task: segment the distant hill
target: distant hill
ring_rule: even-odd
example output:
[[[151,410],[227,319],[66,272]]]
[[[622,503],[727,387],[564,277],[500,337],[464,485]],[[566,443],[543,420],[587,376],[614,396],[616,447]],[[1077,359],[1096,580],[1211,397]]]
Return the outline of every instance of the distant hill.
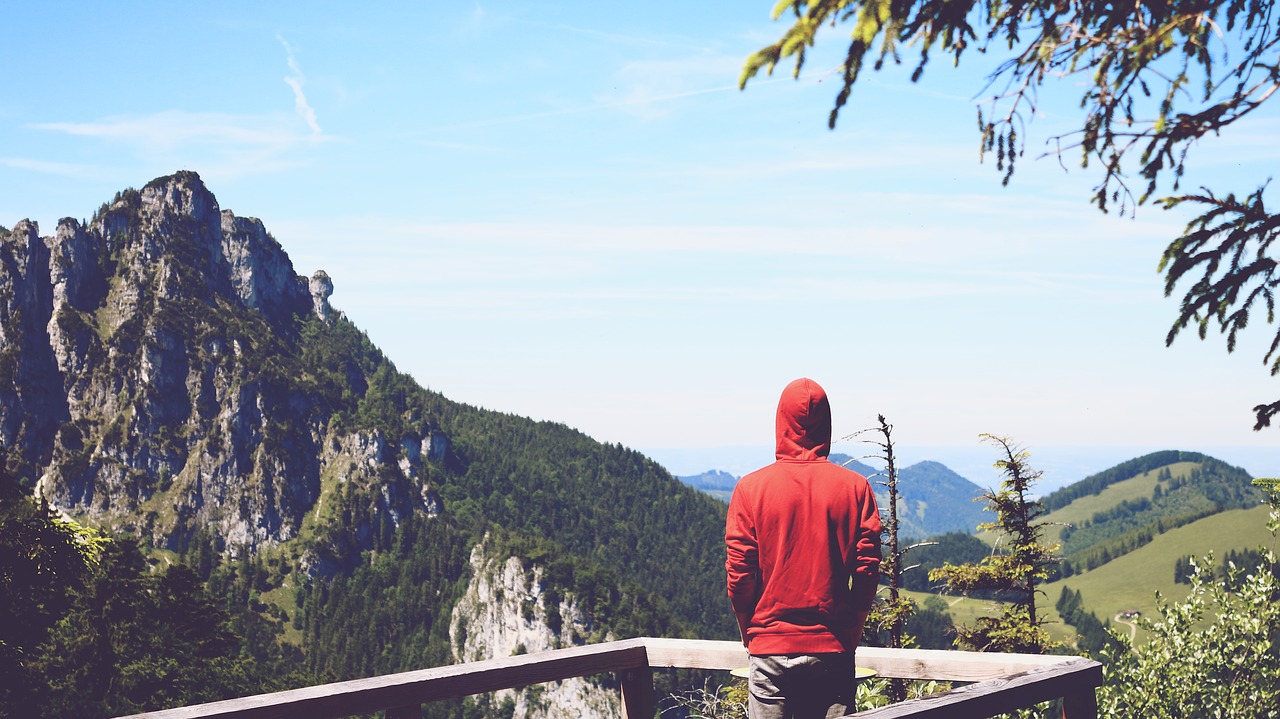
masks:
[[[1172,450],[1153,453],[1125,462],[1046,496],[1041,501],[1051,512],[1044,518],[1051,523],[1046,538],[1061,543],[1061,554],[1070,564],[1067,573],[1099,567],[1150,542],[1165,532],[1229,510],[1255,508],[1262,499],[1248,472],[1203,454]]]
[[[975,501],[983,492],[982,488],[957,474],[938,462],[924,461],[899,470],[900,505],[899,510],[900,534],[903,539],[918,539],[953,532],[974,533],[978,524],[989,519],[984,515],[982,502]],[[720,470],[710,470],[697,475],[678,477],[684,484],[727,502],[739,477]],[[887,488],[881,485],[877,470],[844,454],[832,454],[829,460],[859,472],[871,480],[879,502],[883,508],[888,502]]]
[[[992,516],[983,512],[983,503],[977,500],[985,490],[939,463],[932,461],[924,461],[900,469],[898,474],[900,538],[905,539],[922,539],[952,532],[974,533],[980,523],[990,520]],[[870,478],[882,508],[887,507],[888,493],[879,470],[843,454],[832,454],[830,459]]]
[[[739,477],[721,470],[709,470],[697,475],[677,477],[679,480],[688,486],[698,490],[727,503],[737,482]]]
[[[1240,551],[1271,544],[1271,537],[1266,528],[1267,507],[1258,506],[1248,509],[1232,509],[1197,520],[1153,538],[1151,542],[1092,570],[1044,585],[1046,605],[1050,610],[1065,586],[1081,593],[1083,607],[1102,620],[1113,619],[1119,612],[1135,610],[1149,616],[1155,612],[1157,591],[1168,601],[1179,601],[1186,597],[1188,586],[1175,584],[1175,564],[1179,558],[1190,555],[1200,557],[1212,552],[1218,564],[1231,550]]]
[[[1211,552],[1218,572],[1230,552],[1240,553],[1273,543],[1267,528],[1267,510],[1247,471],[1204,454],[1172,450],[1141,455],[1041,498],[1052,511],[1045,516],[1047,540],[1063,543],[1064,573],[1041,587],[1044,592],[1036,604],[1052,622],[1048,627],[1055,640],[1071,640],[1077,629],[1062,622],[1054,606],[1066,587],[1081,594],[1081,608],[1119,631],[1133,631],[1118,614],[1132,610],[1148,616],[1156,612],[1156,592],[1172,602],[1185,598],[1188,585],[1175,583],[1176,568],[1189,556],[1202,557]],[[995,536],[934,532],[927,536],[936,544],[911,551],[908,564],[920,564],[903,578],[906,589],[920,605],[938,590],[927,578],[928,570],[944,563],[976,562],[989,553]],[[954,489],[954,472],[928,461],[902,470],[900,480],[909,506],[919,482],[929,489]],[[955,622],[969,622],[992,611],[990,602],[980,597],[943,596]],[[855,460],[846,465],[870,477],[876,470]],[[987,520],[992,516],[985,512],[977,521]],[[982,502],[969,503],[981,512]]]

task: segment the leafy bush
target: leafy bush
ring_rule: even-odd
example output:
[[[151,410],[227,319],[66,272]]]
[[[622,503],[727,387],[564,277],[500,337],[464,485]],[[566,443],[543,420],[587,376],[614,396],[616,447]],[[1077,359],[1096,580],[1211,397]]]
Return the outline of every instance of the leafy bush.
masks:
[[[1192,561],[1190,596],[1182,603],[1160,603],[1157,620],[1141,619],[1139,623],[1151,636],[1146,646],[1134,647],[1129,637],[1118,634],[1116,646],[1105,651],[1105,682],[1098,692],[1100,716],[1152,719],[1196,716],[1249,719],[1280,716],[1280,590],[1275,574],[1276,558],[1273,549],[1261,549],[1262,564],[1249,574],[1230,564],[1228,583],[1216,582],[1212,556]],[[1276,493],[1276,480],[1256,480],[1267,492],[1271,511],[1268,525],[1274,540],[1280,527],[1280,498]]]

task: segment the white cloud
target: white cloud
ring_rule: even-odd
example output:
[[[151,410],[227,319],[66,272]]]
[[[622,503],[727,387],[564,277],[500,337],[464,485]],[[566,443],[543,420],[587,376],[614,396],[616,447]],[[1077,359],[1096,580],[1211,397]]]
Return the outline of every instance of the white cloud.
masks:
[[[294,94],[294,113],[272,112],[257,114],[238,114],[171,109],[144,115],[118,115],[97,120],[36,123],[29,128],[132,146],[140,161],[167,173],[175,167],[199,168],[206,177],[230,178],[278,171],[299,164],[289,153],[296,149],[336,139],[322,133],[314,111],[303,91],[305,78],[290,46],[283,38],[277,37],[286,50],[286,61],[291,74],[284,79]],[[7,158],[0,161],[5,166],[73,177],[95,177],[98,173],[87,167],[33,159]],[[299,118],[307,129],[299,127]]]
[[[198,168],[206,178],[248,176],[273,172],[299,164],[289,156],[294,150],[320,142],[333,141],[332,137],[300,132],[291,116],[286,114],[242,115],[169,110],[147,115],[111,117],[92,122],[61,122],[34,124],[31,128],[118,143],[133,147],[140,161],[150,168],[170,173],[174,167]],[[21,166],[14,160],[6,164],[47,172],[84,172],[73,166],[28,159]]]
[[[288,66],[292,74],[284,78],[284,82],[292,89],[295,101],[295,111],[299,117],[303,119],[314,135],[322,135],[322,130],[318,124],[315,110],[309,103],[303,91],[305,76],[297,62],[292,48],[283,37],[277,36],[277,40],[283,45],[286,51]]]
[[[296,144],[307,139],[288,128],[282,117],[277,115],[234,115],[219,113],[196,113],[179,110],[168,110],[141,116],[116,116],[93,122],[60,122],[34,124],[32,128],[65,133],[71,135],[124,142],[159,151],[171,150],[191,144],[253,146],[283,146]]]
[[[86,165],[47,161],[25,158],[6,157],[8,158],[0,158],[0,165],[47,174],[78,179],[103,179],[107,174],[100,168]]]

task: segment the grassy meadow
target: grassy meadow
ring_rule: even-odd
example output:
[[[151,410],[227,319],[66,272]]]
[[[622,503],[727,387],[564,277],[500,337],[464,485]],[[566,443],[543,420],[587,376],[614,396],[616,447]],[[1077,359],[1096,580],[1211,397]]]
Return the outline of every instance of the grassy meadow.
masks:
[[[1098,494],[1082,497],[1047,515],[1045,519],[1053,524],[1046,527],[1045,540],[1050,543],[1058,542],[1065,525],[1078,525],[1091,518],[1097,513],[1106,511],[1126,501],[1134,501],[1151,497],[1158,483],[1157,476],[1160,470],[1155,469],[1111,485]],[[1180,462],[1167,466],[1174,478],[1182,478],[1199,465],[1194,462]]]
[[[1084,606],[1104,621],[1128,610],[1137,610],[1148,616],[1153,615],[1156,607],[1155,592],[1174,601],[1186,598],[1187,586],[1174,583],[1174,568],[1177,558],[1189,555],[1201,556],[1213,552],[1216,563],[1230,550],[1242,550],[1273,545],[1273,540],[1266,528],[1268,509],[1264,505],[1252,509],[1226,511],[1169,531],[1154,538],[1152,542],[1093,570],[1044,585],[1049,612],[1065,586],[1081,592]]]

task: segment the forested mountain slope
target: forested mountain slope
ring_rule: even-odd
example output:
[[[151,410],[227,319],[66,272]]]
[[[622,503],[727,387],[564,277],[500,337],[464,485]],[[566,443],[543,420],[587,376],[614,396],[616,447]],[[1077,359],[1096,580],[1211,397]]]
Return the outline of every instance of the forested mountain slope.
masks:
[[[1048,539],[1061,542],[1061,554],[1066,560],[1065,574],[1095,568],[1151,542],[1153,538],[1170,530],[1225,511],[1257,507],[1262,498],[1248,473],[1214,458],[1194,452],[1164,451],[1139,457],[1052,493],[1041,500],[1047,509]]]
[[[982,503],[978,499],[983,492],[982,488],[938,462],[924,461],[899,469],[898,476],[900,536],[905,539],[920,539],[950,532],[976,533],[978,524],[990,520],[990,515],[984,513]],[[888,496],[883,477],[878,475],[879,470],[842,454],[831,454],[831,461],[849,467],[870,479],[882,510],[887,507]]]
[[[85,223],[64,218],[50,237],[26,220],[0,233],[0,435],[6,476],[68,514],[117,535],[134,534],[169,560],[186,558],[232,612],[247,610],[266,622],[249,642],[286,642],[303,650],[290,666],[324,679],[400,670],[454,659],[447,619],[479,566],[504,566],[502,554],[539,573],[538,602],[571,607],[582,622],[573,642],[634,633],[681,633],[720,638],[735,636],[723,589],[723,505],[682,485],[655,463],[628,448],[600,443],[568,427],[470,407],[424,389],[400,371],[328,300],[334,281],[322,270],[304,279],[260,221],[223,211],[195,173],[183,172],[119,194]],[[489,561],[474,560],[470,550],[484,538]]]

